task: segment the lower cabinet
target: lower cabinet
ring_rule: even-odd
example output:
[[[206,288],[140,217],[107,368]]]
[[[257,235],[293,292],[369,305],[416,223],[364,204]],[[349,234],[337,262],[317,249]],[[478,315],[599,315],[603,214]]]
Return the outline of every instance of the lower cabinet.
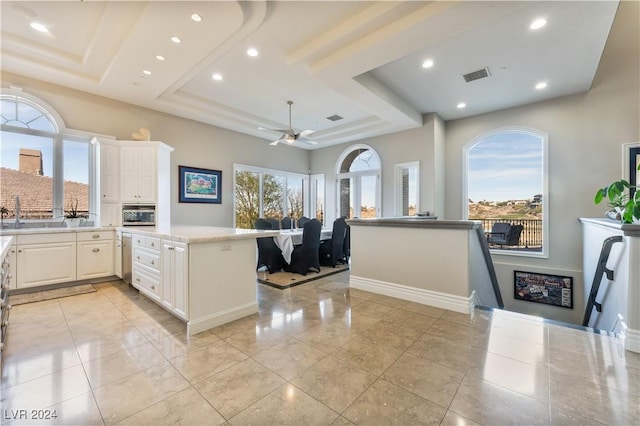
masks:
[[[17,288],[23,288],[74,281],[76,280],[76,249],[75,234],[70,234],[74,241],[68,241],[37,244],[20,244],[20,237],[18,237],[17,253],[16,257],[17,265],[16,277],[17,281]]]
[[[81,232],[77,233],[77,280],[79,280],[109,276],[114,274],[114,266],[113,231],[105,232]]]
[[[161,270],[161,262],[160,239],[138,235],[134,235],[133,241],[132,278],[132,285],[154,301],[161,303],[162,299]]]
[[[119,278],[123,279],[122,266],[122,235],[119,230],[116,234],[114,249],[114,274]]]
[[[188,320],[188,244],[166,240],[163,240],[162,243],[162,305],[184,320]]]

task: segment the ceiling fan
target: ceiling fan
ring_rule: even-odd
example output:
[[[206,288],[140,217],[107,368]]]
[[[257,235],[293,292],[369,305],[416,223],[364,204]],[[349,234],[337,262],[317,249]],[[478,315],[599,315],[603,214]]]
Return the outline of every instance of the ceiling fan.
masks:
[[[304,130],[298,133],[293,130],[291,122],[291,109],[293,102],[289,100],[287,103],[289,107],[289,129],[270,129],[259,127],[260,130],[270,130],[274,131],[283,132],[283,134],[276,140],[270,143],[270,145],[274,146],[281,142],[285,142],[291,144],[296,141],[300,142],[304,142],[313,145],[317,144],[317,142],[312,140],[307,137],[312,134],[314,130]]]

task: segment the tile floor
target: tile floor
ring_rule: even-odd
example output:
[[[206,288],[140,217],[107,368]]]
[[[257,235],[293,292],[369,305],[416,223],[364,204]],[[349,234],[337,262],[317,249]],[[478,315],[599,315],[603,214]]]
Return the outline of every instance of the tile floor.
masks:
[[[640,355],[623,351],[614,339],[546,323],[531,317],[511,313],[478,311],[473,317],[348,288],[348,272],[282,291],[259,285],[259,313],[188,338],[184,324],[121,282],[99,284],[95,293],[18,306],[12,312],[2,374],[1,424],[91,424],[271,425],[381,425],[385,424],[498,425],[638,425],[640,420]],[[56,419],[37,419],[55,412]]]

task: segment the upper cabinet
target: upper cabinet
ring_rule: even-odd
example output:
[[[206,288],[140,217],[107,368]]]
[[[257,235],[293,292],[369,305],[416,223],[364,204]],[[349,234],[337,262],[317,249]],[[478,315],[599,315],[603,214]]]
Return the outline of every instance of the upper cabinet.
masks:
[[[157,199],[156,192],[156,183],[157,179],[156,174],[156,147],[152,146],[130,146],[122,146],[120,150],[121,184],[122,204],[130,203],[135,204],[141,203],[155,204]]]
[[[119,150],[117,146],[104,144],[100,146],[100,193],[100,198],[102,202],[118,203],[119,199],[120,180],[119,169]]]

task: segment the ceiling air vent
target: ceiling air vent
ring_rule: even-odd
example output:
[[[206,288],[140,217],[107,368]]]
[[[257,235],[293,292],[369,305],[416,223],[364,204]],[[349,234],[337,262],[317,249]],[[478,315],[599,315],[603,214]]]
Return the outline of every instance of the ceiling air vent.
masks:
[[[336,121],[341,120],[344,118],[336,114],[333,115],[325,118],[331,121]]]
[[[465,82],[469,82],[480,79],[490,77],[490,73],[488,68],[486,66],[485,68],[468,73],[463,75]]]

